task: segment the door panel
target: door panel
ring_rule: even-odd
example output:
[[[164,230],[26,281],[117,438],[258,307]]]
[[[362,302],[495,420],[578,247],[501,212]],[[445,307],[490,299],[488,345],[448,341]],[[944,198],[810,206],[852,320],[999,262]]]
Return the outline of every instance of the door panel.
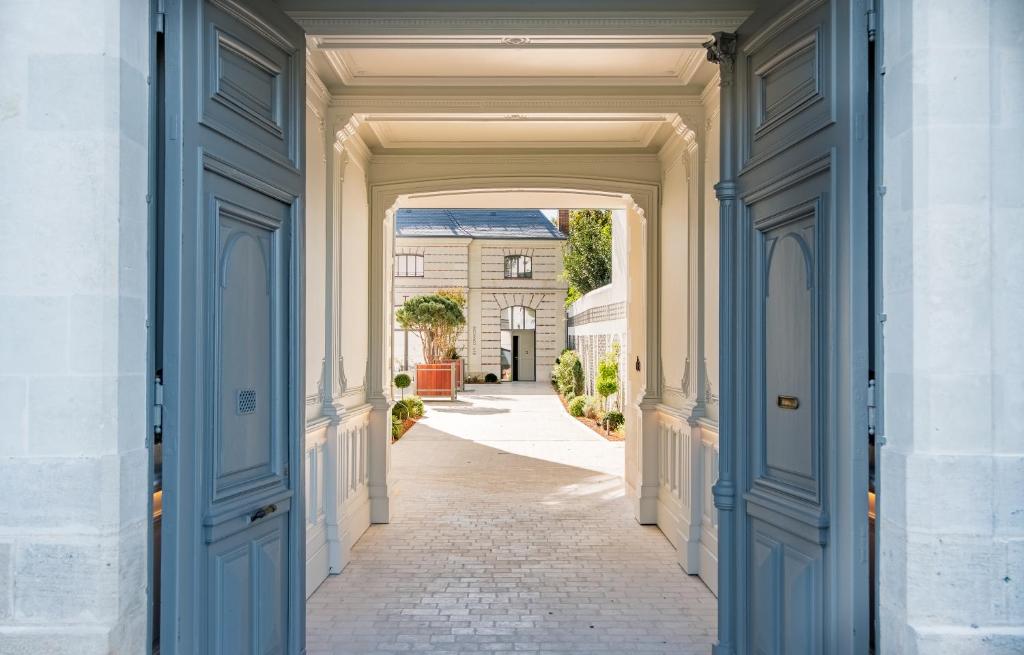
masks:
[[[180,196],[168,200],[167,276],[165,379],[168,423],[165,433],[164,529],[171,543],[163,562],[164,580],[169,580],[162,616],[162,653],[299,653],[304,639],[304,607],[302,479],[302,244],[304,36],[271,2],[223,0],[182,0],[169,3],[167,19],[168,69],[167,170],[180,173]]]
[[[867,652],[867,610],[866,409],[862,386],[867,378],[866,340],[867,256],[867,144],[863,130],[867,116],[866,27],[862,13],[851,0],[806,0],[788,3],[767,3],[737,31],[733,87],[724,89],[733,104],[731,131],[736,136],[735,217],[723,215],[722,260],[734,268],[723,272],[722,307],[735,307],[733,325],[724,325],[722,342],[736,349],[722,352],[723,370],[731,358],[732,398],[722,400],[723,438],[733,441],[723,478],[735,474],[739,499],[719,504],[733,515],[727,529],[736,533],[720,541],[736,550],[719,558],[723,566],[735,566],[736,574],[719,572],[733,583],[719,592],[726,633],[720,637],[719,652],[773,655]]]

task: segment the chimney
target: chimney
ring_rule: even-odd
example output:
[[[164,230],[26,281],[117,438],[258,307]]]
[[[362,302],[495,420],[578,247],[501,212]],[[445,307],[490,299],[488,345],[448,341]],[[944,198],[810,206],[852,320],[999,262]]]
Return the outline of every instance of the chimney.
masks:
[[[559,231],[566,235],[570,234],[569,233],[569,215],[570,213],[568,209],[558,209],[558,227]]]

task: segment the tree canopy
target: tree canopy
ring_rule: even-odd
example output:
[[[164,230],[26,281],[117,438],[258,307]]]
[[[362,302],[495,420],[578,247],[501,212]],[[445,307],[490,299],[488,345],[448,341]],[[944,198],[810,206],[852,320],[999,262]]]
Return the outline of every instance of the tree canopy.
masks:
[[[410,297],[396,312],[396,319],[403,328],[418,333],[422,342],[424,355],[427,363],[436,363],[441,361],[454,349],[459,332],[466,321],[465,316],[459,303],[447,297],[437,294]]]
[[[570,212],[569,237],[563,247],[563,275],[569,283],[567,304],[571,303],[587,292],[610,283],[612,272],[612,216],[610,210],[588,209],[580,209]]]

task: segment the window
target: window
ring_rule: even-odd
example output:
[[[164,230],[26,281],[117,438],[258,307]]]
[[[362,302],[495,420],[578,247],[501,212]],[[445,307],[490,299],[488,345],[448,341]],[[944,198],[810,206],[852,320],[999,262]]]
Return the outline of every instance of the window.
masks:
[[[424,277],[424,272],[423,263],[424,259],[423,255],[407,254],[395,255],[395,277]]]
[[[505,330],[536,329],[536,314],[534,309],[522,306],[512,306],[502,310],[501,315],[500,329]]]
[[[505,278],[532,278],[532,257],[524,255],[509,255],[504,257],[504,266]]]

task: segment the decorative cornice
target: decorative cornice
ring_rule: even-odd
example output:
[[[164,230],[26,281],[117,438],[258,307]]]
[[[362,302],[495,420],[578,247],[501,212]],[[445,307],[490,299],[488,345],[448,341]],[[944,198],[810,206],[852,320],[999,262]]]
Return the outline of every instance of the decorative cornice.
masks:
[[[306,50],[305,67],[307,90],[307,105],[313,107],[319,117],[330,103],[332,98],[330,91],[322,81],[313,66],[311,60],[311,54],[308,48]],[[311,100],[315,101],[311,105]]]
[[[295,11],[289,15],[311,35],[484,35],[489,34],[516,37],[529,34],[532,40],[542,35],[562,34],[617,35],[689,35],[700,36],[720,30],[732,30],[739,26],[750,13],[745,11],[687,12],[575,12],[571,13],[533,12],[502,13],[498,12],[397,12],[375,14],[363,12]]]
[[[335,138],[336,147],[354,156],[356,163],[364,168],[366,163],[373,157],[372,153],[358,132],[362,122],[361,117],[348,113],[331,111],[331,125]]]
[[[661,114],[675,113],[686,107],[699,107],[703,102],[698,94],[664,94],[611,96],[600,94],[521,95],[487,95],[455,96],[447,93],[427,96],[406,95],[397,93],[388,95],[336,94],[331,98],[331,106],[352,114],[369,113],[456,113],[475,112],[505,115],[520,115],[534,113],[594,113],[641,112]]]

